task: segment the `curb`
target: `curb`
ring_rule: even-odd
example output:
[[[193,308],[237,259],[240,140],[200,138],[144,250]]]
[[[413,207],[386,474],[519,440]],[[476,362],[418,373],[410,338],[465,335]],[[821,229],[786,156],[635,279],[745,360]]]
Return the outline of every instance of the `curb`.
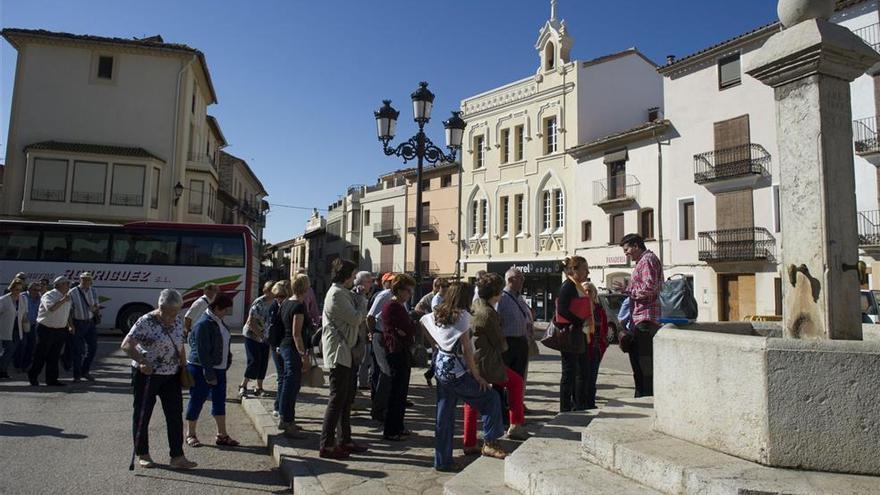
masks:
[[[277,427],[277,422],[257,398],[244,398],[241,402],[241,406],[256,430],[263,444],[270,449],[274,464],[278,467],[285,479],[287,479],[294,494],[314,494],[319,495],[327,493],[318,479],[310,469],[308,463],[298,450],[292,447],[285,445],[286,441]]]

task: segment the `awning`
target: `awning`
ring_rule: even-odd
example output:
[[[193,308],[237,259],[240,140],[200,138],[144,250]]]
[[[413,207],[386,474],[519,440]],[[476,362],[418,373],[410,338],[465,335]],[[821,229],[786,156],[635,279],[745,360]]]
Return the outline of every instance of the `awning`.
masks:
[[[628,150],[626,149],[616,151],[607,153],[604,156],[604,163],[609,164],[628,160]]]

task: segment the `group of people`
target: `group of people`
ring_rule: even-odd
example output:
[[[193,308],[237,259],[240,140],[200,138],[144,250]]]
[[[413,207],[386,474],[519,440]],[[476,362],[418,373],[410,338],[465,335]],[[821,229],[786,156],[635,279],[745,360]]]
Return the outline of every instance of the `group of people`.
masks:
[[[31,386],[39,386],[39,377],[45,368],[45,382],[47,386],[61,387],[67,385],[59,379],[61,366],[72,371],[73,382],[96,381],[90,372],[97,352],[97,326],[101,317],[98,293],[92,285],[93,278],[90,272],[81,272],[75,287],[67,277],[59,276],[51,282],[44,280],[28,283],[26,273],[18,273],[6,288],[6,293],[0,297],[0,379],[10,379],[10,364],[15,371],[27,374]]]

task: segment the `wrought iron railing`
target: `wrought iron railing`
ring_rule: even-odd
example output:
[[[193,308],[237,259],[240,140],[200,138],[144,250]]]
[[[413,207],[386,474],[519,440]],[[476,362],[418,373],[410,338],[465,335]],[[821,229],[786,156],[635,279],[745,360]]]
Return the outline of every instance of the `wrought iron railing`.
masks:
[[[774,261],[776,257],[776,241],[772,234],[765,228],[740,228],[699,233],[699,243],[698,260],[711,262],[732,261],[755,261],[759,260]]]
[[[869,46],[876,51],[880,51],[880,23],[876,23],[853,31],[853,33],[860,37]]]
[[[632,200],[637,201],[638,197],[640,182],[634,175],[619,174],[600,180],[594,181],[594,189],[593,196],[595,205],[599,205],[610,202],[626,200]]]
[[[858,212],[857,218],[859,242],[859,247],[880,246],[880,210],[873,210]]]
[[[853,135],[855,152],[860,154],[880,152],[880,133],[878,133],[877,122],[876,117],[870,117],[853,121]]]
[[[694,181],[698,184],[753,175],[769,175],[771,156],[763,146],[756,144],[747,144],[739,146],[702,153],[694,156]]]
[[[31,196],[31,200],[48,201],[65,201],[65,190],[63,189],[60,190],[56,189],[38,189],[32,189]]]
[[[105,199],[105,193],[102,192],[98,193],[93,192],[71,191],[71,202],[93,204],[103,204]]]
[[[401,272],[401,266],[399,263],[387,262],[381,262],[377,263],[372,263],[372,270],[374,274],[386,273],[391,272]]]
[[[422,221],[422,232],[437,232],[438,227],[439,223],[436,217],[430,216],[423,216]],[[416,232],[416,217],[412,217],[407,220],[407,232]]]
[[[260,220],[261,212],[257,206],[258,204],[247,201],[242,201],[239,207],[239,211],[242,215],[251,220],[256,222]]]
[[[400,230],[399,226],[395,223],[390,224],[386,223],[373,223],[373,232],[374,238],[381,239],[387,239],[398,238],[400,234]]]
[[[422,276],[431,276],[435,275],[439,273],[439,266],[436,262],[428,260],[421,260],[421,270]],[[407,261],[405,266],[407,272],[415,272],[415,263],[411,261]]]
[[[131,194],[113,193],[111,196],[111,204],[115,205],[126,206],[143,206],[143,195]]]

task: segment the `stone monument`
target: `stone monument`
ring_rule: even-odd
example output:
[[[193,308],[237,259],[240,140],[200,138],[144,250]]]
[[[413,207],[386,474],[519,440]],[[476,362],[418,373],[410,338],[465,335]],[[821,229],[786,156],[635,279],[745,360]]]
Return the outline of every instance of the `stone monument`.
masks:
[[[768,466],[849,473],[880,475],[880,344],[863,341],[859,300],[859,272],[851,120],[850,82],[880,61],[880,55],[847,29],[827,21],[835,6],[835,0],[780,0],[778,10],[784,29],[769,39],[745,72],[774,88],[777,110],[782,224],[783,338],[762,336],[750,331],[718,333],[708,324],[704,330],[666,328],[658,334],[655,345],[655,431]]]

